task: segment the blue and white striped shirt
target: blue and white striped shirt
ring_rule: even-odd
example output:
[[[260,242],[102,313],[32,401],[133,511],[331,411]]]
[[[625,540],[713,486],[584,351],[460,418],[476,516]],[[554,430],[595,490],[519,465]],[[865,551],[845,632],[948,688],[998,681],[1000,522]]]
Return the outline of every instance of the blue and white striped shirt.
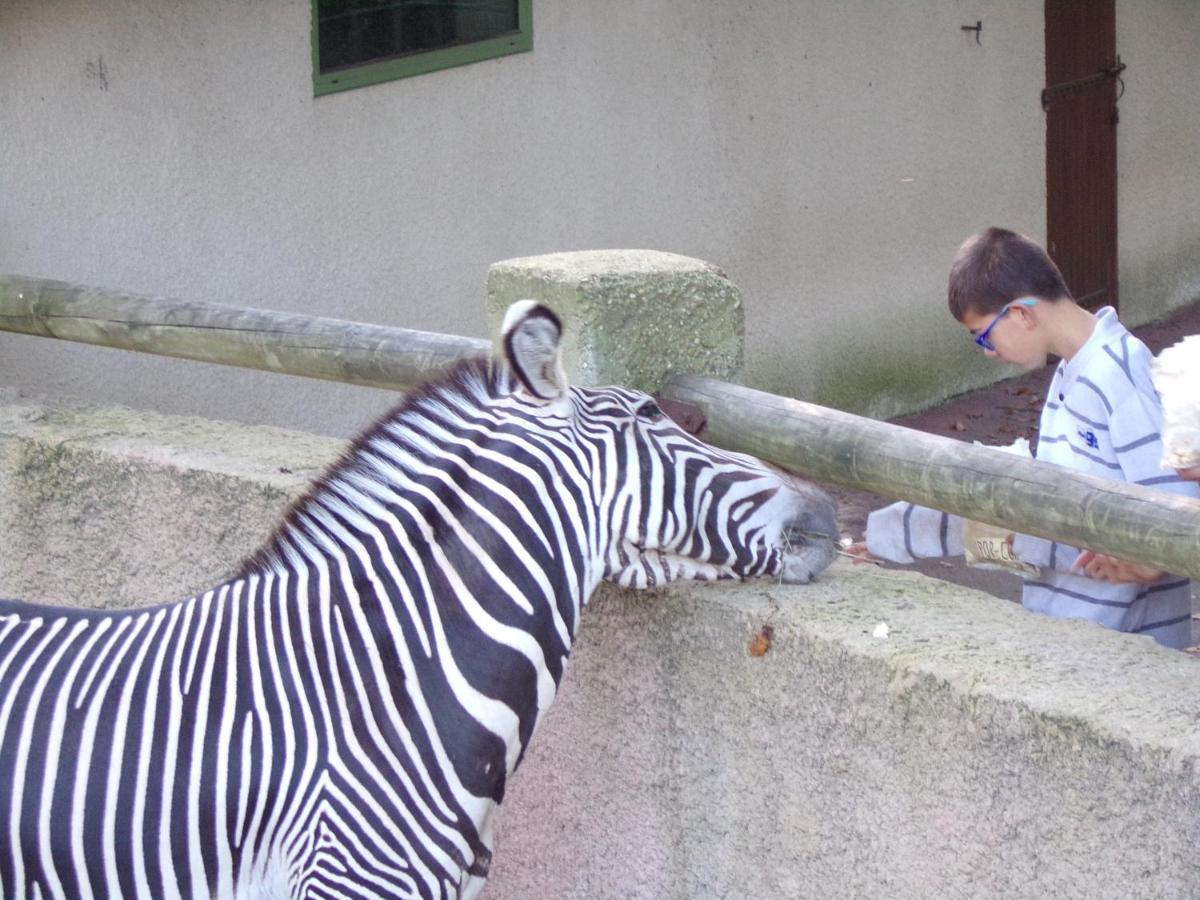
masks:
[[[1144,344],[1126,330],[1111,307],[1099,309],[1093,334],[1071,360],[1061,362],[1053,378],[1041,417],[1036,458],[1090,474],[1193,497],[1200,496],[1200,486],[1180,479],[1173,471],[1162,469],[1162,408],[1151,378],[1151,354]],[[1020,560],[1040,567],[1041,574],[1025,582],[1021,603],[1028,609],[1051,616],[1087,619],[1117,630],[1149,634],[1165,646],[1184,647],[1190,642],[1191,592],[1189,580],[1171,575],[1152,585],[1115,584],[1094,580],[1068,571],[1079,554],[1078,548],[1032,536],[1016,535],[1013,551]],[[871,514],[867,526],[868,548],[874,554],[897,562],[962,553],[961,518],[900,502]]]

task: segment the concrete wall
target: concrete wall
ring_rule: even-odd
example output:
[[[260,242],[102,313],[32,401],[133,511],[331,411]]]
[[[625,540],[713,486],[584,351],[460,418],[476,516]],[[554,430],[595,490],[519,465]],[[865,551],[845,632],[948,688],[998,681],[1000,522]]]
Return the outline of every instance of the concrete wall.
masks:
[[[536,5],[534,52],[315,99],[311,96],[309,4],[299,0],[88,3],[78,0],[4,0],[0,16],[0,271],[179,297],[288,309],[474,336],[485,335],[482,282],[493,261],[548,252],[615,247],[663,249],[715,262],[741,287],[747,305],[746,381],[756,386],[878,416],[921,405],[996,377],[944,311],[944,281],[949,259],[964,234],[995,221],[1044,237],[1041,1],[988,0],[967,9],[958,0],[716,3],[557,0]],[[385,395],[0,335],[0,382],[146,407],[349,434],[389,402]],[[984,18],[981,45],[960,26]]]
[[[602,589],[589,605],[564,686],[513,782],[499,824],[490,898],[945,897],[1159,898],[1200,896],[1195,850],[1200,841],[1200,659],[1088,624],[1040,618],[1002,600],[918,576],[838,563],[813,585],[686,586],[657,594]],[[52,408],[16,399],[0,404],[0,595],[146,603],[188,593],[223,576],[263,538],[282,507],[341,443],[308,435],[101,408]],[[765,623],[776,635],[766,656],[749,657],[746,642]],[[873,636],[880,621],[891,626],[887,639]]]
[[[264,542],[291,502],[338,454],[344,444],[334,439],[267,427],[239,427],[193,418],[140,413],[125,408],[41,404],[19,399],[11,389],[0,392],[0,596],[94,607],[151,605],[193,594],[232,574],[240,562]]]
[[[1123,317],[1133,324],[1145,323],[1200,297],[1200,165],[1200,104],[1195,101],[1195,86],[1200,83],[1200,6],[1188,0],[1146,3],[1135,0],[1117,0],[1118,51],[1129,67],[1123,76],[1127,88],[1119,104],[1118,155],[1118,190],[1120,303]]]

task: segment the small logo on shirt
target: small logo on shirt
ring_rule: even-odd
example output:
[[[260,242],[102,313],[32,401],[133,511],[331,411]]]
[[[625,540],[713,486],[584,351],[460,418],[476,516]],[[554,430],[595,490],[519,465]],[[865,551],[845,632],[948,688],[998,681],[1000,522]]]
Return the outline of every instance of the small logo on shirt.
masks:
[[[1084,441],[1089,448],[1095,449],[1099,449],[1099,442],[1095,434],[1091,431],[1086,431],[1079,430],[1078,434]]]

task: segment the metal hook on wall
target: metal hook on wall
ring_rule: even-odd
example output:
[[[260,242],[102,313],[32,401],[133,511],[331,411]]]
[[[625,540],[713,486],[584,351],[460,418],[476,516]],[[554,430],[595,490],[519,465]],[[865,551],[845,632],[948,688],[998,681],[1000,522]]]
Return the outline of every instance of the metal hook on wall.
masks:
[[[982,21],[978,20],[974,26],[966,25],[961,26],[961,30],[966,31],[974,31],[977,43],[981,46],[981,39]]]
[[[1107,71],[1117,82],[1119,89],[1115,102],[1119,102],[1125,91],[1125,84],[1120,74],[1128,67],[1121,61],[1120,55],[1117,54],[1114,66],[1110,67]]]

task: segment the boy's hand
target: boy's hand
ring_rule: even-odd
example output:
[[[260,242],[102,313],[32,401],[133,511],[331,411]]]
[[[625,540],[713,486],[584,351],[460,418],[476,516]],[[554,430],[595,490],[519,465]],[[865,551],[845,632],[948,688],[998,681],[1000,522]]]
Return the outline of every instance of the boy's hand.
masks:
[[[1200,465],[1183,468],[1177,468],[1176,471],[1179,477],[1189,481],[1200,482]]]
[[[1132,583],[1147,585],[1158,581],[1167,574],[1162,570],[1121,560],[1113,557],[1084,550],[1072,565],[1071,571],[1094,579],[1117,584]]]
[[[858,565],[868,563],[876,565],[882,565],[882,560],[872,555],[867,549],[866,542],[864,541],[850,544],[843,547],[841,551],[843,554],[852,558],[852,565]]]

